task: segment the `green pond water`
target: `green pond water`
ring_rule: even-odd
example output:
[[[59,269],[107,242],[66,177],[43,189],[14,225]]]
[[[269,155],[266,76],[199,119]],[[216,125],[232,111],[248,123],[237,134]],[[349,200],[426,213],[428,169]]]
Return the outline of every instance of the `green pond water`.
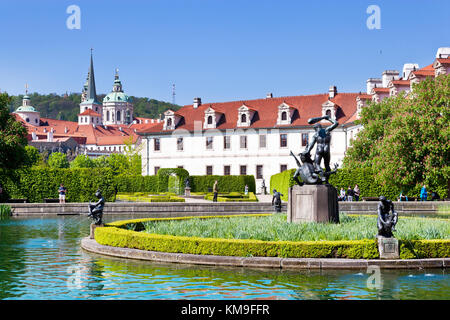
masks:
[[[300,271],[270,270],[239,268],[223,268],[176,264],[163,264],[107,257],[89,253],[80,248],[80,240],[88,235],[90,220],[84,216],[57,216],[49,217],[7,218],[0,221],[0,299],[136,299],[329,299],[450,299],[450,274],[444,269],[411,270],[391,271],[381,270],[379,282],[372,282],[370,277],[374,274],[365,270]],[[106,216],[106,222],[123,219],[136,218],[140,216]]]

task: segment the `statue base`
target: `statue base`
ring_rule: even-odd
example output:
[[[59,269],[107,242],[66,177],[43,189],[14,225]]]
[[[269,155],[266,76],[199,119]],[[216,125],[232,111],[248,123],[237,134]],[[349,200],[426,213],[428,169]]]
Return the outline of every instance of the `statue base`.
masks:
[[[378,250],[380,255],[380,259],[399,259],[399,243],[397,239],[395,238],[388,238],[381,236],[377,235],[377,240]]]
[[[95,230],[97,227],[101,227],[105,226],[103,224],[97,225],[95,223],[91,223],[90,228],[90,234],[89,238],[91,239],[95,239]]]
[[[337,195],[337,191],[332,185],[302,185],[304,186],[295,185],[289,189],[288,202],[287,221],[291,223],[312,222],[328,222],[339,223],[339,213]]]
[[[191,188],[190,187],[186,187],[185,190],[185,196],[190,196],[191,194]]]

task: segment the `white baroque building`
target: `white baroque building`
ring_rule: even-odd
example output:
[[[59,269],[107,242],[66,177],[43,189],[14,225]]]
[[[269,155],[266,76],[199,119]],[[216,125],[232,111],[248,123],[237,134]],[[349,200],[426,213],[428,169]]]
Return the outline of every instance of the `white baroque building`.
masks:
[[[193,105],[187,105],[175,112],[171,110],[166,111],[162,122],[139,128],[138,134],[142,137],[140,150],[143,175],[155,175],[160,168],[170,168],[181,167],[189,171],[190,175],[255,175],[257,192],[261,191],[262,180],[269,188],[270,176],[288,169],[297,168],[296,163],[290,152],[297,154],[305,148],[314,133],[314,129],[307,122],[308,118],[329,115],[339,122],[339,126],[331,132],[331,164],[336,163],[341,164],[347,149],[362,127],[354,122],[360,117],[361,111],[370,101],[376,103],[388,97],[400,94],[409,94],[413,89],[413,85],[429,77],[450,73],[450,48],[439,48],[434,62],[420,69],[418,64],[406,63],[403,67],[403,74],[395,70],[385,70],[380,78],[369,78],[366,83],[366,93],[338,93],[335,86],[330,87],[328,93],[303,96],[275,97],[270,93],[263,99],[235,101],[218,103],[202,103],[201,98],[194,98]],[[323,127],[331,124],[327,121],[322,121]],[[315,147],[311,151],[312,156],[315,152]]]

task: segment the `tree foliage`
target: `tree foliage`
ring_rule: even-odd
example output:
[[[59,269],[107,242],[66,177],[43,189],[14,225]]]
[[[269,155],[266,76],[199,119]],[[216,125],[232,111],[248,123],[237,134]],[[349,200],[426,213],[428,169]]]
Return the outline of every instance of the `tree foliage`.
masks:
[[[69,168],[69,161],[67,160],[67,156],[63,153],[58,152],[54,152],[49,156],[48,163],[49,167],[54,168]]]
[[[0,167],[7,169],[15,169],[24,165],[27,159],[26,156],[25,146],[27,145],[27,129],[11,115],[9,111],[8,106],[11,100],[9,96],[5,93],[0,94]]]
[[[441,75],[434,79],[429,78],[414,86],[413,92],[406,96],[400,95],[386,99],[376,104],[372,103],[362,110],[360,122],[364,127],[347,151],[344,161],[344,168],[358,168],[365,167],[372,168],[375,176],[375,182],[382,185],[400,187],[406,192],[416,193],[422,184],[426,184],[429,189],[438,191],[441,197],[447,197],[447,187],[450,176],[449,164],[450,154],[450,129],[449,125],[450,115],[450,75]]]

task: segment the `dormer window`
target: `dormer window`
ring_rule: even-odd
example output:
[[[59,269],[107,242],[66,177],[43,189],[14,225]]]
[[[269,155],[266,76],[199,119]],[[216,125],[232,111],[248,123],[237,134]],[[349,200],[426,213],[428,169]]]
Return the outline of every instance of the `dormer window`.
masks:
[[[164,121],[163,130],[175,130],[175,129],[179,122],[182,117],[171,110],[167,110],[164,114]]]
[[[222,115],[222,113],[215,111],[213,108],[209,107],[209,108],[205,110],[204,126],[204,129],[209,129],[216,128],[217,124],[219,121]]]
[[[277,124],[280,125],[287,125],[292,123],[292,119],[294,115],[294,113],[296,109],[287,104],[288,103],[283,102],[282,104],[278,106],[278,111]]]
[[[322,105],[322,116],[326,116],[327,115],[331,117],[331,119],[336,119],[336,104],[329,100],[323,104]]]
[[[250,126],[253,118],[256,111],[250,108],[244,104],[238,110],[238,119],[237,126],[240,127],[245,127]]]

